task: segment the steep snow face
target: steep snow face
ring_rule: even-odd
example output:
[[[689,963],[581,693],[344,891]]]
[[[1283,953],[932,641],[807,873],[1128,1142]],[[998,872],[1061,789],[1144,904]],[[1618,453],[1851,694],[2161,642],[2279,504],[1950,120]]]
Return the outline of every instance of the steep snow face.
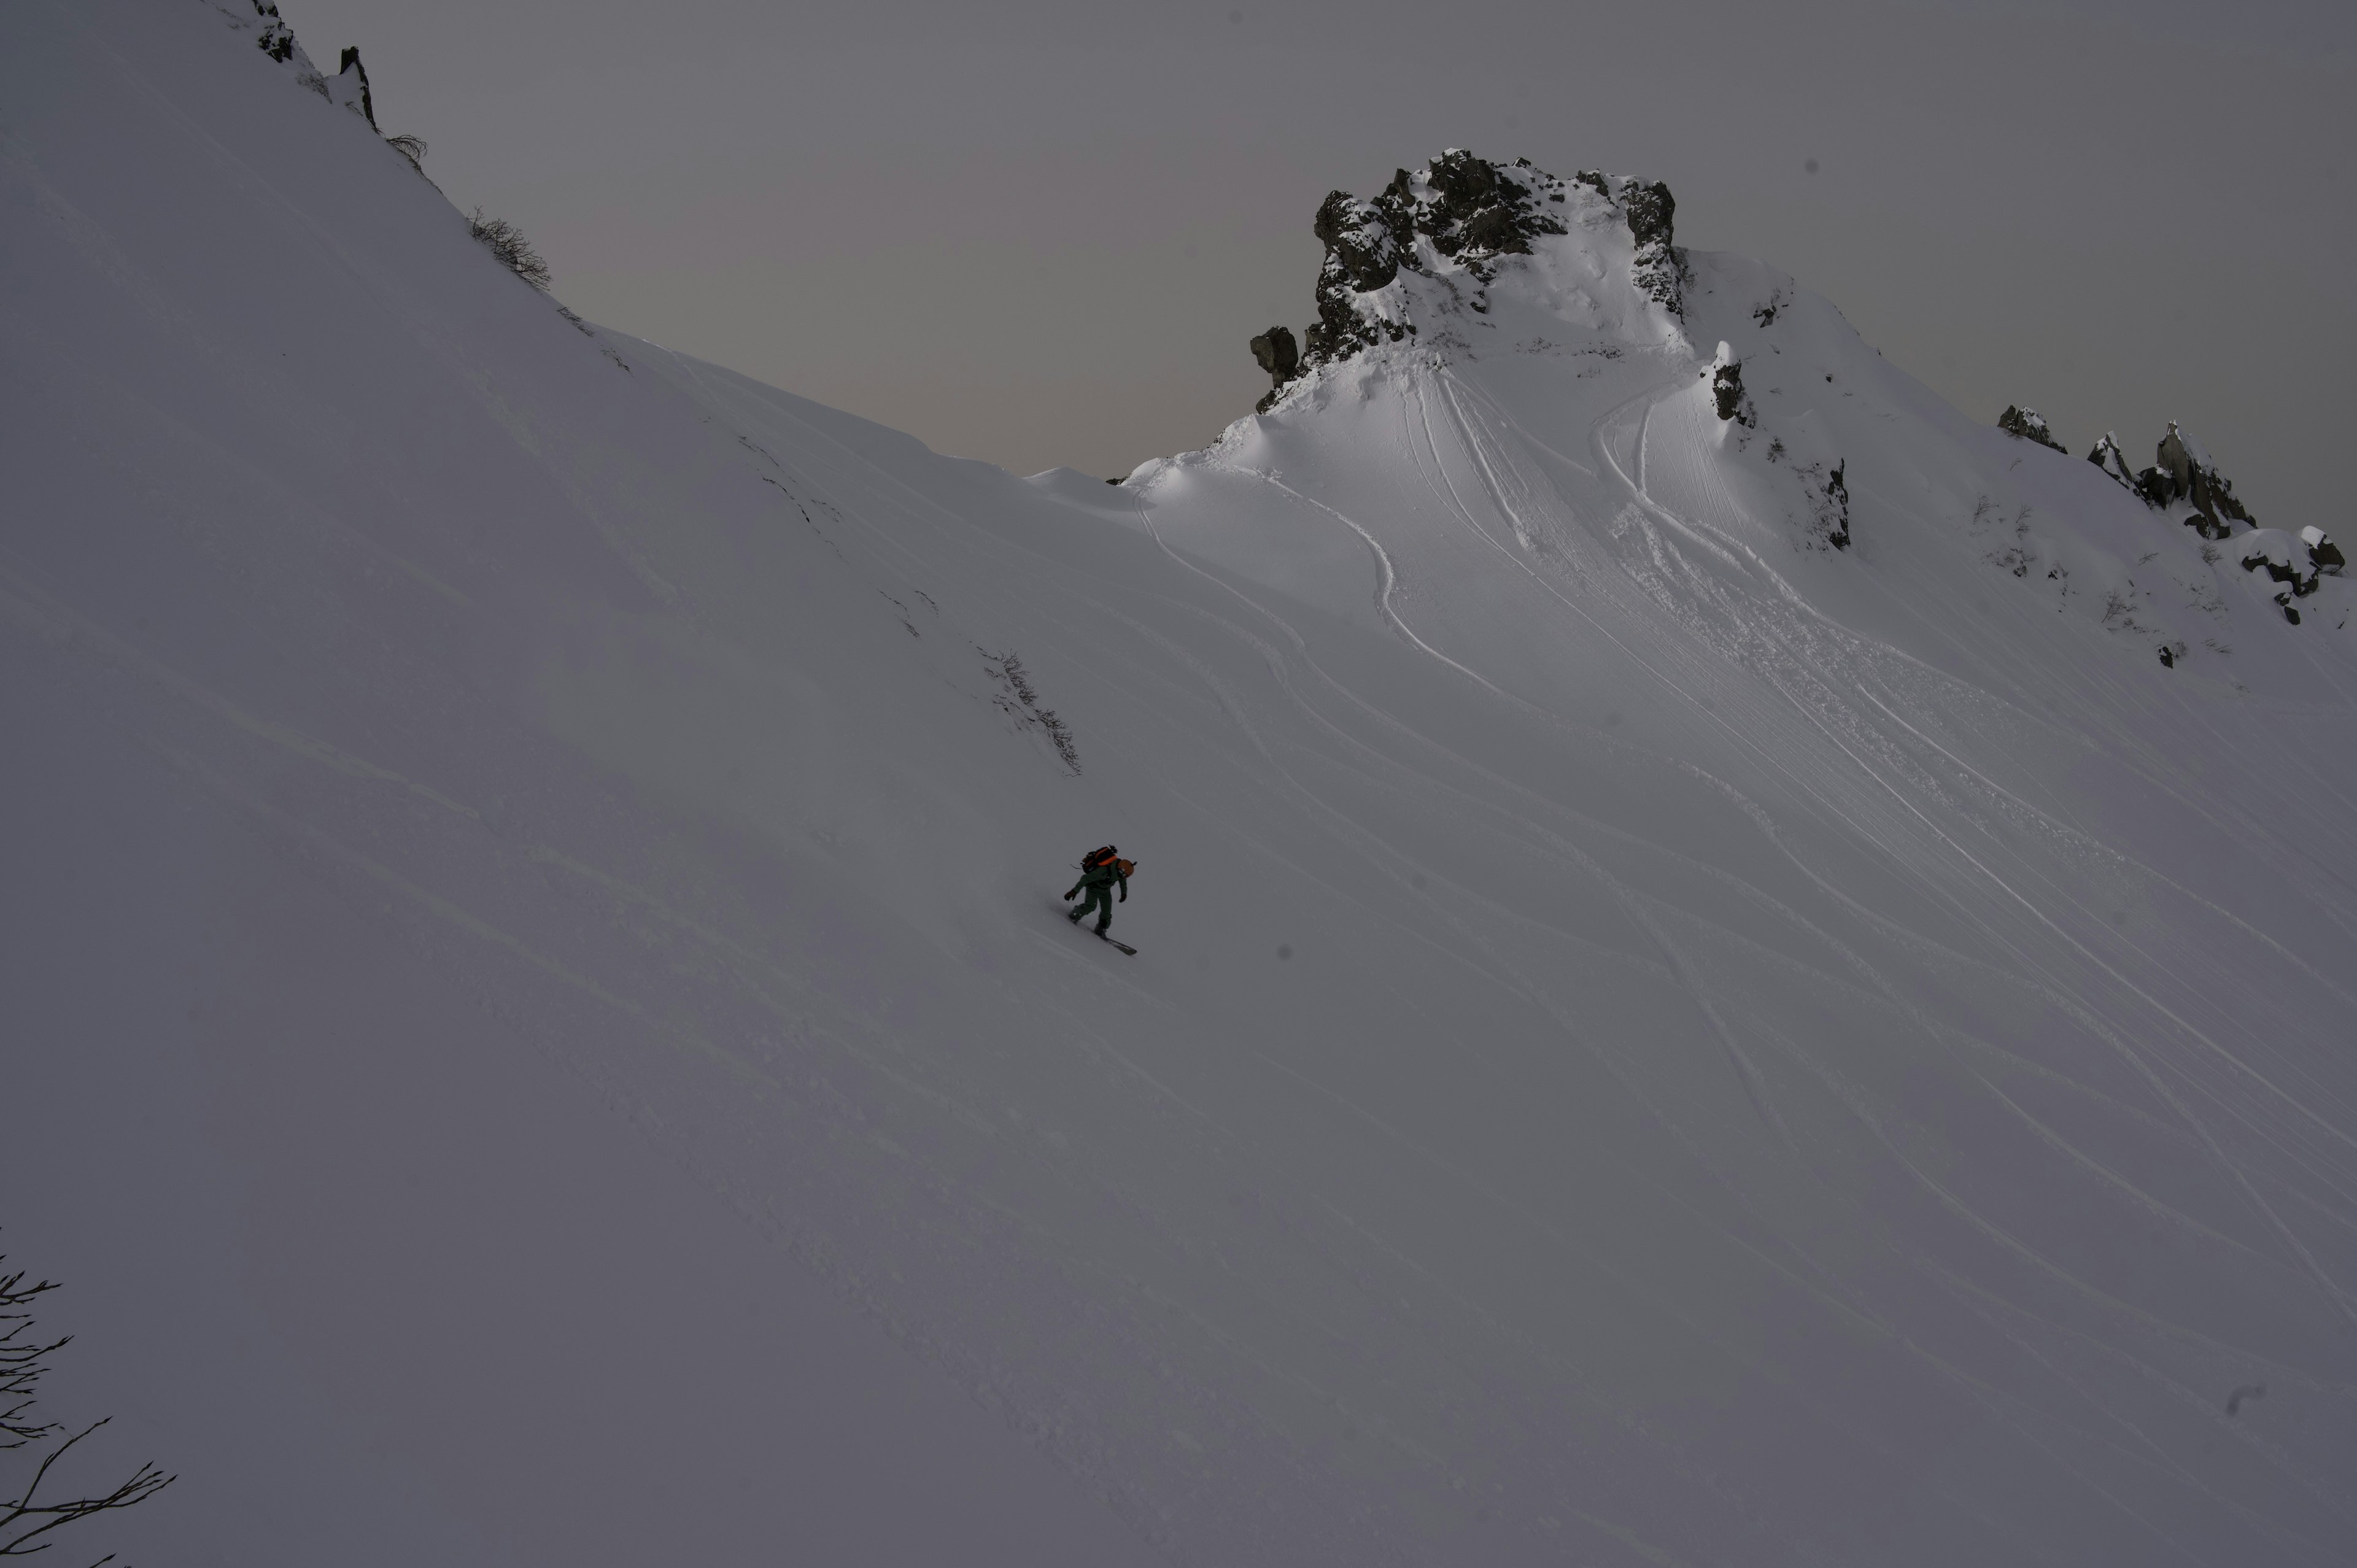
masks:
[[[1878,359],[1826,305],[1756,263],[1672,251],[1619,183],[1410,179],[1412,252],[1364,316],[1417,328],[1328,354],[1266,413],[1117,488],[1062,471],[1022,480],[565,315],[496,262],[410,163],[198,0],[95,0],[1,11],[0,703],[11,1096],[39,1108],[0,1144],[8,1251],[68,1284],[79,1376],[57,1398],[183,1477],[104,1542],[161,1561],[636,1563],[673,1561],[1917,1563],[2337,1561],[2357,1523],[2357,1081],[2346,953],[2357,926],[2346,584],[2326,573],[2290,625],[2276,589],[2083,463],[1969,422]],[[1112,949],[1058,923],[1074,855],[1109,839],[1139,865]],[[1640,277],[1649,243],[1681,267],[1674,309]]]

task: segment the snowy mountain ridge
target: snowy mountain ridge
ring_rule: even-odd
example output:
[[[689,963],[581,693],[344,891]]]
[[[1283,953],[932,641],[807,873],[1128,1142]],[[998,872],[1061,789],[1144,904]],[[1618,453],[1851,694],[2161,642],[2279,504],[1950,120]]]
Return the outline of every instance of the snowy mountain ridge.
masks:
[[[1715,449],[1709,485],[1748,515],[1783,515],[1801,544],[1841,549],[1850,542],[1847,443],[1864,452],[1889,444],[1889,433],[1833,413],[1867,388],[1877,424],[1910,398],[1833,307],[1775,270],[1741,257],[1691,253],[1674,244],[1674,201],[1665,185],[1585,171],[1567,182],[1523,160],[1502,166],[1454,148],[1363,200],[1338,189],[1319,207],[1314,227],[1328,251],[1315,287],[1319,317],[1297,356],[1284,328],[1254,340],[1275,385],[1258,412],[1274,419],[1368,395],[1373,381],[1439,378],[1463,389],[1494,377],[1480,365],[1507,354],[1580,363],[1569,381],[1590,381],[1613,361],[1685,367],[1706,388],[1722,430],[1695,426]],[[2249,596],[2221,592],[2221,561],[2253,575],[2286,624],[2302,623],[2294,600],[2319,593],[2346,563],[2330,539],[2260,530],[2209,455],[2172,423],[2152,467],[2133,471],[2112,435],[2098,443],[2088,462],[2196,538],[2166,528],[2137,531],[2074,475],[2046,471],[2070,496],[2061,517],[2043,517],[2029,493],[1997,481],[1947,499],[1961,532],[1987,542],[1983,563],[2046,585],[2053,605],[2143,643],[2164,667],[2222,654],[2244,634],[2230,608]],[[1548,385],[1544,373],[1499,373],[1513,397],[1582,402],[1584,388]],[[2065,456],[2036,411],[2007,408],[1996,428]],[[2310,609],[2345,628],[2350,595],[2339,587]],[[1230,430],[1220,450],[1254,440],[1250,422]],[[1707,519],[1714,501],[1699,498],[1692,517]],[[2224,552],[2208,544],[2249,535]]]
[[[1877,1564],[2341,1563],[2357,1530],[2357,986],[2350,584],[2318,564],[2309,593],[2233,556],[2266,531],[2191,529],[2101,467],[1964,417],[1862,343],[1833,306],[1760,263],[1674,247],[1667,197],[1449,155],[1334,222],[1308,369],[1216,442],[1107,484],[1063,470],[1025,479],[561,312],[268,29],[212,0],[35,0],[0,12],[0,716],[9,1088],[38,1113],[0,1144],[10,1257],[69,1283],[45,1319],[79,1335],[55,1407],[181,1476],[99,1547],[149,1561],[353,1564],[825,1561]],[[1139,867],[1107,947],[1059,923],[1075,854],[1111,840]]]

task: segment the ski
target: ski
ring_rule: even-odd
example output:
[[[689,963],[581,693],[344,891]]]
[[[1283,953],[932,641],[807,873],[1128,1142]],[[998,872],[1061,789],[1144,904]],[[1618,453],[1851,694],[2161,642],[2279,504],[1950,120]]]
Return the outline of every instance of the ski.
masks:
[[[1073,926],[1077,929],[1090,929],[1090,933],[1131,956],[1136,956],[1137,950],[1125,943],[1103,933],[1081,926],[1067,917],[1066,923]]]

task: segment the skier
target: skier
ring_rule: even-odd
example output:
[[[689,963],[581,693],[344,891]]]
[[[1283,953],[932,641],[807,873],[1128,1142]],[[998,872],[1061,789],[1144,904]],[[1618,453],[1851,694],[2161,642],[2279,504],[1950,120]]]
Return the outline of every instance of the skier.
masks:
[[[1111,921],[1114,898],[1112,892],[1118,885],[1120,901],[1125,901],[1127,879],[1135,863],[1117,858],[1114,845],[1107,844],[1085,856],[1082,864],[1082,876],[1063,897],[1068,903],[1085,888],[1090,896],[1069,913],[1067,918],[1076,925],[1092,908],[1100,910],[1094,932],[1103,937]]]

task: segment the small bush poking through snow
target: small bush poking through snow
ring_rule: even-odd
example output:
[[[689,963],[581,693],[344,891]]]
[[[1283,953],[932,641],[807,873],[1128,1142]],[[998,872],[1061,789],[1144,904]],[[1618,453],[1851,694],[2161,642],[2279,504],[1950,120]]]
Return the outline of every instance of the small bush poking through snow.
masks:
[[[544,293],[551,285],[553,276],[547,264],[518,228],[504,219],[488,217],[479,206],[468,220],[469,232],[520,278]]]
[[[385,136],[386,143],[407,160],[422,174],[423,160],[428,150],[427,144],[420,137],[406,133]],[[479,231],[476,237],[482,238]]]

